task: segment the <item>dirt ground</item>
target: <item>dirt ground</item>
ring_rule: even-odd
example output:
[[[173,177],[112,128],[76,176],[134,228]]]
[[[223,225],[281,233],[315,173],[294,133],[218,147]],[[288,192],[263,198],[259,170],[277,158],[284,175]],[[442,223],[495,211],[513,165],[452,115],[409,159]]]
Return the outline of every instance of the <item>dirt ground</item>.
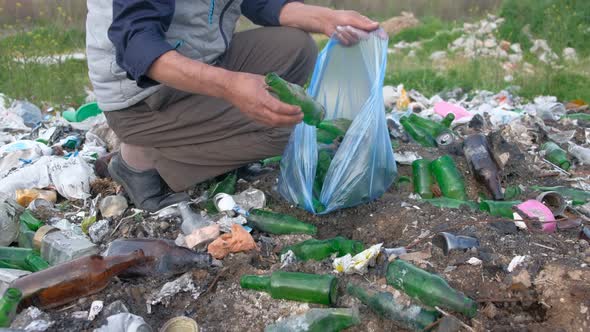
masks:
[[[442,209],[412,198],[411,183],[398,183],[375,202],[323,216],[313,216],[286,203],[276,191],[277,171],[253,183],[239,182],[238,191],[252,186],[266,192],[269,207],[274,211],[287,213],[316,225],[319,230],[317,238],[324,239],[340,235],[362,241],[366,247],[378,243],[387,248],[411,246],[409,260],[427,270],[443,276],[451,285],[480,303],[478,315],[472,319],[460,316],[461,320],[477,331],[590,331],[590,246],[587,241],[579,239],[579,228],[549,234],[519,230],[505,225],[513,223],[465,207],[460,209]],[[158,279],[145,278],[126,281],[116,279],[102,292],[61,308],[48,311],[55,323],[49,331],[90,331],[104,323],[106,318],[102,314],[92,322],[73,318],[72,312],[88,310],[93,300],[102,300],[107,305],[116,300],[122,300],[133,314],[140,315],[157,331],[171,317],[184,315],[194,318],[202,331],[260,331],[278,319],[301,313],[316,305],[273,299],[267,294],[239,288],[240,275],[269,273],[281,267],[279,251],[284,246],[309,238],[309,236],[275,236],[252,231],[260,250],[229,255],[223,262],[223,267],[192,271],[193,280],[200,294],[195,300],[192,293],[178,293],[167,306],[161,304],[152,306],[151,314],[147,312],[146,298],[174,278]],[[504,187],[516,185],[570,185],[560,176],[548,176],[539,169],[544,167],[527,148],[503,139],[503,133],[490,136],[496,153],[508,152],[510,156],[504,170]],[[346,331],[404,331],[392,321],[380,318],[359,302],[344,293],[348,281],[400,294],[385,284],[384,275],[386,261],[379,259],[377,266],[364,275],[339,275],[340,295],[338,306],[346,307],[357,306],[363,323]],[[143,220],[129,218],[122,222],[117,232],[103,241],[103,248],[115,238],[156,237],[175,239],[179,232],[180,219],[159,220],[145,214]],[[411,143],[403,143],[396,151],[416,151],[423,157],[434,158],[445,153],[451,154],[465,178],[470,199],[475,199],[486,190],[476,183],[459,149],[452,147],[445,149],[426,149]],[[442,231],[477,237],[481,244],[479,249],[466,252],[452,252],[447,256],[431,244],[431,237]],[[331,259],[320,262],[299,262],[288,266],[284,270],[316,273],[332,272]],[[527,256],[524,262],[511,273],[506,270],[508,265],[517,254]],[[399,175],[411,177],[411,166],[398,165]],[[590,167],[577,167],[574,176],[589,176]],[[471,257],[478,257],[483,263],[477,267],[465,263]],[[526,189],[519,199],[533,198],[537,194]],[[112,229],[119,220],[111,220]],[[431,232],[420,240],[426,231]]]

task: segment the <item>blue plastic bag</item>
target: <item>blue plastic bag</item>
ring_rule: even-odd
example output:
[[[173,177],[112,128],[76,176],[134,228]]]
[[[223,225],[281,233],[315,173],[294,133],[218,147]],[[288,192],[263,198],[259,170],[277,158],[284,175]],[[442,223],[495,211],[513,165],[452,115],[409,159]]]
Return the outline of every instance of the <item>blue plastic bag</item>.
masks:
[[[321,214],[325,214],[338,209],[350,207],[371,201],[381,196],[391,185],[397,175],[397,169],[386,123],[382,89],[386,67],[388,39],[386,33],[380,29],[365,35],[357,45],[350,47],[344,47],[334,38],[330,39],[323,51],[319,54],[310,85],[307,92],[326,107],[326,120],[345,118],[353,121],[333,159],[325,179],[319,200],[326,208]],[[312,203],[313,186],[318,156],[318,147],[315,127],[301,123],[295,127],[281,162],[281,171],[278,188],[282,196],[290,202],[316,214]]]

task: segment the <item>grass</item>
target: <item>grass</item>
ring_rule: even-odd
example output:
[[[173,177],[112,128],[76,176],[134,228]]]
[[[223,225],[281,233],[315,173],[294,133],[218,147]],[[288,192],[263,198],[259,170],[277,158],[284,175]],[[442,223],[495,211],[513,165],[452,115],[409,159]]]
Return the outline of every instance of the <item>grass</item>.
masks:
[[[527,35],[526,29],[536,39],[546,39],[551,47],[559,54],[564,47],[572,47],[578,50],[581,54],[586,56],[590,55],[590,44],[588,40],[590,36],[590,6],[588,1],[572,0],[505,0],[499,14],[506,19],[499,32],[502,38],[520,43],[527,48],[532,46]]]
[[[41,106],[76,107],[83,103],[86,96],[85,88],[89,83],[87,75],[87,66],[85,61],[73,60],[68,60],[52,65],[46,65],[33,62],[22,62],[17,60],[43,56],[63,54],[76,51],[83,51],[85,46],[85,32],[75,29],[69,29],[54,25],[42,25],[29,30],[22,29],[16,33],[0,40],[0,92],[14,99],[26,99]]]
[[[445,67],[438,67],[428,59],[434,51],[444,50],[460,36],[460,32],[452,32],[453,28],[459,27],[462,22],[448,22],[435,17],[421,18],[422,25],[402,31],[391,39],[391,45],[403,40],[407,42],[420,41],[422,46],[416,50],[416,57],[410,57],[406,54],[395,54],[391,56],[385,84],[403,84],[409,89],[415,89],[429,96],[457,87],[467,90],[482,89],[498,91],[514,85],[520,87],[519,94],[527,99],[539,95],[554,95],[564,101],[580,98],[590,101],[590,42],[590,7],[580,0],[505,0],[499,12],[506,19],[500,29],[498,38],[521,43],[525,51],[531,46],[525,26],[533,37],[546,39],[559,55],[564,47],[575,47],[583,60],[576,64],[563,63],[561,68],[555,69],[539,62],[533,55],[525,53],[525,60],[534,65],[534,75],[516,71],[513,82],[504,82],[505,73],[499,60],[489,59],[468,60],[451,53]],[[51,23],[36,24],[33,28],[12,27],[8,30],[18,32],[0,39],[0,92],[16,99],[26,99],[41,106],[76,107],[83,103],[86,95],[84,90],[89,84],[85,61],[70,60],[52,65],[18,62],[13,59],[60,54],[76,51],[84,51],[85,33],[68,22],[63,13],[62,17]],[[321,49],[328,40],[320,37],[317,41]]]

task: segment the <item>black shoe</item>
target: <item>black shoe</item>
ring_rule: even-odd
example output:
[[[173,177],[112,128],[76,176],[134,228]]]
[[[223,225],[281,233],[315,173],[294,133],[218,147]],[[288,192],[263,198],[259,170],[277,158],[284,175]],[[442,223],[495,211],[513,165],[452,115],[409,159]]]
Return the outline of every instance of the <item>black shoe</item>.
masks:
[[[108,167],[108,170],[112,178],[117,182],[122,185],[132,201],[137,208],[151,212],[157,211],[171,205],[184,201],[190,201],[190,196],[184,192],[180,193],[174,193],[170,192],[166,184],[156,170],[138,171],[134,170],[126,164],[119,153],[112,157]]]

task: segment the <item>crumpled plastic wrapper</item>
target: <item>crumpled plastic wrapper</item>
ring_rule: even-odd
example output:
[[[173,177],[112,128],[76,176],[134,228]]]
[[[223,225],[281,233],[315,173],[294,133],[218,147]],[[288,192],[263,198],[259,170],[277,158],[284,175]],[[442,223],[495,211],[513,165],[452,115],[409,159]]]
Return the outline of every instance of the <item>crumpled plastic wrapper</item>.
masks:
[[[195,285],[193,281],[192,272],[187,272],[177,279],[173,281],[166,283],[159,291],[155,292],[148,298],[146,302],[148,310],[147,309],[148,313],[151,313],[151,306],[161,303],[166,307],[170,304],[173,299],[175,295],[181,292],[192,292],[192,298],[196,300],[201,293]]]
[[[243,225],[247,224],[247,219],[241,215],[239,215],[235,217],[231,217],[225,214],[220,218],[220,219],[216,221],[220,228],[221,232],[227,233],[231,232],[231,229],[234,224]]]
[[[208,247],[208,251],[215,259],[222,259],[230,253],[233,253],[251,250],[256,248],[256,243],[250,234],[240,225],[234,224],[231,229],[231,233],[224,234],[213,242]]]
[[[353,257],[350,254],[334,259],[333,265],[335,273],[339,273],[352,274],[352,273],[363,274],[367,272],[369,266],[374,266],[376,258],[379,254],[381,250],[383,244],[381,243],[372,246],[358,254]]]

